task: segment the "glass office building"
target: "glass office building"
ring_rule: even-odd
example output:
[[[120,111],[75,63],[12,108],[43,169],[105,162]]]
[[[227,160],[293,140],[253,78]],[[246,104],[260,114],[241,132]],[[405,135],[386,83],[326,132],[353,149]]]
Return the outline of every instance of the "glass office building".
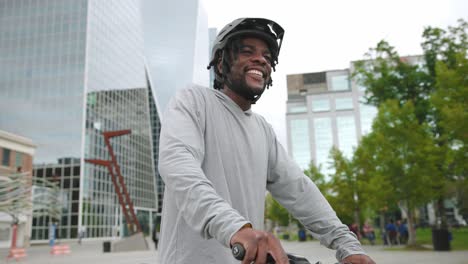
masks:
[[[153,86],[154,93],[157,94],[156,101],[159,109],[163,112],[174,92],[181,89],[185,88],[193,83],[208,87],[209,83],[209,72],[206,68],[208,64],[209,56],[209,40],[208,21],[206,12],[203,6],[203,1],[197,0],[186,1],[182,0],[171,1],[163,0],[141,0],[142,4],[142,21],[143,21],[145,60],[149,71],[149,78]]]
[[[209,58],[209,36],[207,16],[201,0],[184,1],[180,0],[175,1],[159,0],[141,0],[142,8],[142,24],[144,39],[144,56],[152,89],[157,107],[163,113],[171,97],[177,90],[185,88],[193,83],[208,87],[209,83],[209,72],[206,68]],[[162,210],[164,183],[158,174],[157,180],[158,196],[158,213]]]
[[[150,61],[144,47],[147,42],[143,25],[150,26],[143,18],[141,1],[81,0],[74,1],[52,0],[37,1],[31,0],[0,0],[0,113],[0,129],[28,137],[38,145],[34,162],[34,183],[39,190],[46,191],[52,184],[60,189],[61,217],[53,217],[45,212],[47,208],[35,211],[33,216],[32,241],[48,240],[48,224],[57,221],[59,238],[76,238],[81,227],[86,227],[88,237],[98,238],[124,236],[128,231],[107,168],[86,163],[85,159],[111,160],[101,132],[131,129],[131,134],[111,139],[111,143],[143,231],[148,234],[154,226],[162,201],[162,186],[158,180],[157,166],[161,100],[158,94],[164,94],[167,98],[174,93],[173,84],[152,82],[150,76],[165,75],[149,67]],[[201,44],[195,45],[200,37],[195,34],[203,30],[203,16],[195,15],[187,19],[186,24],[195,24],[189,38],[198,40],[184,43],[184,49],[195,51]],[[193,60],[186,62],[191,72],[190,82],[194,81],[194,64],[197,58],[193,56]],[[196,14],[200,13],[197,1],[190,9]],[[159,20],[157,26],[167,28],[168,21]],[[168,52],[167,56],[178,53],[176,49]]]
[[[330,174],[334,172],[330,167],[330,151],[333,146],[338,147],[347,158],[351,157],[360,137],[370,131],[372,121],[377,113],[376,108],[362,103],[365,91],[350,80],[350,71],[346,69],[322,72],[291,75],[287,75],[288,95],[286,119],[287,119],[288,151],[302,168],[306,169],[311,161],[316,165],[321,167],[321,171],[326,174]]]

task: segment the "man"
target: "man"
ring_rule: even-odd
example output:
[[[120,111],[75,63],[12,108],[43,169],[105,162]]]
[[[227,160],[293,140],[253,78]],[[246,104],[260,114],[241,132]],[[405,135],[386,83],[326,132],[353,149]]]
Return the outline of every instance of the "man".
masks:
[[[209,67],[213,67],[216,75],[214,89],[196,87],[180,91],[170,103],[164,117],[160,137],[159,171],[166,184],[159,253],[162,263],[239,263],[232,256],[229,248],[235,243],[240,243],[247,250],[242,264],[253,263],[264,264],[268,253],[280,264],[288,263],[287,257],[278,239],[271,234],[263,231],[265,193],[266,189],[326,246],[337,249],[337,258],[347,263],[374,263],[363,251],[355,236],[339,220],[318,189],[287,154],[277,140],[272,128],[263,118],[251,111],[251,105],[259,99],[264,90],[272,84],[271,73],[277,63],[284,31],[277,23],[266,19],[242,18],[234,21],[221,30],[215,42]]]
[[[398,238],[399,245],[400,244],[406,244],[408,239],[408,229],[406,224],[403,220],[403,223],[401,220],[397,220]]]
[[[386,232],[388,235],[389,244],[392,245],[396,245],[397,243],[397,228],[394,223],[393,219],[390,219],[390,221],[386,226]]]

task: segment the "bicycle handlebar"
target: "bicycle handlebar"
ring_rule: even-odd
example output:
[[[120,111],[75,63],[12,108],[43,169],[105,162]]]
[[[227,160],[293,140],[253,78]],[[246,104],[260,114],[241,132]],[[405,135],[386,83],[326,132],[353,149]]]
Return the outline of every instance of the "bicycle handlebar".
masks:
[[[242,261],[244,258],[245,254],[245,250],[243,246],[239,243],[235,243],[232,247],[232,253],[234,257],[238,260]],[[300,256],[288,253],[287,252],[287,256],[289,260],[290,264],[312,264],[304,257]],[[272,256],[269,253],[267,256],[267,264],[274,264],[276,263]]]

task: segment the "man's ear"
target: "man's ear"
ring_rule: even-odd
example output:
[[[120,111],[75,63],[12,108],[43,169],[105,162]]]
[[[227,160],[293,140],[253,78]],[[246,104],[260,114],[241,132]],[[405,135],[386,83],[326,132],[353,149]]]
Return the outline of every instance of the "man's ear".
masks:
[[[222,60],[220,57],[219,59],[216,66],[218,71],[221,75],[223,74],[222,67],[223,69],[222,64]]]

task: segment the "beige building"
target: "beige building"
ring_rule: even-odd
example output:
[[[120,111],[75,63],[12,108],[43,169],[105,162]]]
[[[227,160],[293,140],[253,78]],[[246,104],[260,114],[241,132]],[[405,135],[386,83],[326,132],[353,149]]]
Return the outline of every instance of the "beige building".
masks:
[[[25,181],[31,188],[32,180],[32,169],[33,159],[36,147],[30,139],[0,130],[0,186],[5,186],[8,182],[12,181],[11,176],[16,173],[19,172],[25,173]],[[18,230],[17,235],[17,246],[22,247],[29,245],[31,231],[32,213],[32,208],[31,211],[19,216]],[[0,211],[0,248],[7,248],[11,245],[12,231],[11,224],[13,219],[9,214]],[[0,202],[6,202],[3,198]],[[0,198],[2,194],[0,190]],[[30,193],[28,197],[32,197]]]
[[[351,80],[352,69],[333,70],[310,73],[287,75],[288,98],[286,115],[288,138],[288,151],[302,168],[306,169],[312,160],[326,174],[334,173],[329,169],[329,154],[332,146],[338,147],[347,157],[351,156],[361,137],[370,131],[372,121],[377,111],[374,107],[363,104],[364,89]]]

